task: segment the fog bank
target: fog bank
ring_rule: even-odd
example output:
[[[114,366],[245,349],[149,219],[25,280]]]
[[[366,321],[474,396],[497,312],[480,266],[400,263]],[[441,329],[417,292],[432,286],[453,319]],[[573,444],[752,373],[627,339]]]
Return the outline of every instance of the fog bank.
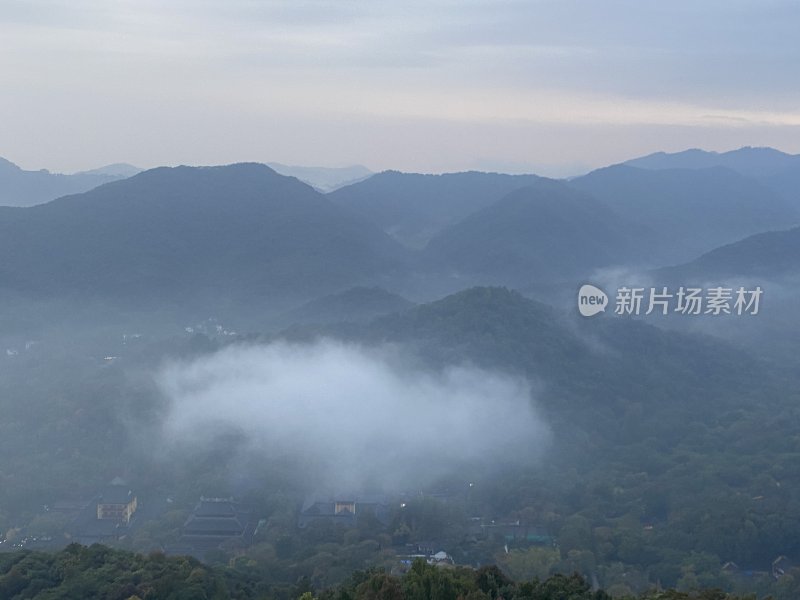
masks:
[[[422,485],[466,465],[497,468],[536,461],[548,437],[548,431],[533,407],[530,385],[524,380],[467,366],[454,366],[435,372],[410,364],[397,349],[360,347],[327,341],[310,344],[273,343],[268,345],[231,346],[212,355],[189,362],[172,363],[163,368],[156,379],[170,405],[163,431],[165,440],[186,451],[231,431],[244,438],[247,450],[262,453],[266,461],[275,456],[292,456],[326,475],[325,485],[350,488],[377,482],[384,487]]]

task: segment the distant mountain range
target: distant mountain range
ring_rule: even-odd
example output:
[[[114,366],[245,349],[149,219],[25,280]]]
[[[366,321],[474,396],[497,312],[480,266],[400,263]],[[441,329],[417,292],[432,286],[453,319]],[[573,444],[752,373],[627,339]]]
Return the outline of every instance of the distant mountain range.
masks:
[[[693,149],[671,154],[661,152],[630,160],[623,164],[636,167],[655,170],[668,169],[702,169],[714,167],[724,167],[735,171],[743,175],[757,179],[793,205],[796,209],[800,211],[800,155],[792,155],[767,147],[756,148],[745,147],[740,149],[722,153]]]
[[[79,175],[102,175],[123,178],[131,177],[143,171],[144,169],[125,163],[115,163],[106,166],[77,173]]]
[[[104,298],[114,303],[215,307],[247,305],[253,310],[300,322],[361,319],[401,308],[408,300],[421,301],[473,285],[499,284],[531,289],[563,284],[570,287],[602,268],[651,269],[673,265],[700,273],[791,273],[800,263],[796,231],[799,211],[767,182],[791,175],[793,157],[775,151],[744,150],[723,154],[688,152],[680,159],[725,157],[731,165],[752,156],[764,177],[756,178],[725,165],[693,168],[647,168],[617,164],[568,181],[477,172],[431,175],[384,172],[326,194],[264,165],[247,163],[218,167],[156,168],[117,181],[136,168],[120,164],[73,176],[38,175],[59,183],[72,176],[101,183],[97,188],[31,207],[0,207],[0,298],[16,297],[24,307],[28,298]],[[0,179],[37,175],[0,162]],[[667,164],[673,155],[640,158],[639,164]],[[767,168],[768,159],[781,167]]]
[[[137,172],[136,168],[129,165],[112,165],[98,169],[70,175],[52,173],[46,170],[32,171],[24,170],[8,160],[0,158],[0,206],[30,206],[43,203],[65,195],[84,192],[106,183],[127,177]]]
[[[732,242],[758,232],[784,228],[798,221],[798,211],[765,184],[725,167],[651,170],[624,165],[617,165],[597,170],[569,182],[570,186],[592,195],[633,225],[628,237],[638,246],[637,254],[653,264],[673,264],[687,261],[720,245]]]
[[[31,206],[47,202],[66,195],[88,191],[102,184],[130,177],[144,171],[140,168],[126,163],[116,163],[97,168],[70,174],[52,173],[45,169],[34,171],[26,171],[6,159],[0,158],[0,206]],[[272,169],[281,174],[294,177],[310,185],[319,191],[325,193],[362,180],[372,175],[372,171],[360,165],[339,168],[293,166],[277,163],[267,163]]]
[[[439,232],[463,218],[498,201],[510,192],[537,182],[540,178],[534,175],[508,175],[492,173],[469,172],[434,175],[385,171],[358,183],[342,188],[328,195],[332,202],[362,216],[411,248],[421,248]]]
[[[292,166],[279,163],[269,162],[268,166],[280,174],[294,177],[310,185],[320,192],[327,193],[347,185],[361,181],[371,176],[373,172],[363,166],[359,165],[337,168],[321,167]]]
[[[739,149],[721,153],[696,149],[691,149],[675,153],[658,152],[642,157],[629,160],[623,164],[635,167],[654,170],[673,169],[703,169],[715,167],[724,167],[748,176],[759,178],[775,175],[785,170],[800,167],[800,155],[792,155],[767,147],[744,147]]]

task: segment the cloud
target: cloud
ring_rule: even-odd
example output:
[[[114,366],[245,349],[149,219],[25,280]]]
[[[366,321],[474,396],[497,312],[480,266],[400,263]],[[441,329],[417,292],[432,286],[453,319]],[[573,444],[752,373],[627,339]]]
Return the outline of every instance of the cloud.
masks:
[[[414,365],[393,348],[367,348],[326,341],[308,345],[281,343],[256,346],[234,346],[198,360],[167,365],[158,375],[158,384],[171,406],[163,427],[164,439],[175,448],[190,452],[196,445],[207,445],[216,437],[234,432],[246,441],[246,450],[268,457],[291,457],[326,475],[325,483],[338,487],[358,487],[368,481],[386,486],[422,485],[466,465],[474,469],[535,463],[547,442],[548,430],[533,408],[530,386],[522,380],[465,366],[454,366],[435,373]]]

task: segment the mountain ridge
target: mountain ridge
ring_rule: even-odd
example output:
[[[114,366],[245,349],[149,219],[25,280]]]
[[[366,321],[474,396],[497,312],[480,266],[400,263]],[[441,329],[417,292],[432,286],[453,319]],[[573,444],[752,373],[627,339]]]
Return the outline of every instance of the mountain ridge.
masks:
[[[384,234],[338,208],[305,183],[253,162],[216,167],[160,167],[80,193],[28,208],[0,209],[0,246],[6,258],[0,270],[0,284],[36,293],[52,294],[67,291],[92,294],[133,295],[168,293],[184,296],[204,290],[235,296],[241,294],[268,297],[286,292],[308,297],[349,284],[354,285],[403,265],[404,250]]]
[[[800,166],[800,155],[792,155],[770,147],[758,147],[746,146],[738,149],[722,152],[708,151],[696,148],[674,153],[658,152],[625,161],[621,164],[642,168],[659,170],[673,168],[681,168],[698,169],[718,166],[729,168],[748,176],[759,177],[774,175],[786,169]]]
[[[556,180],[539,179],[535,184],[515,190],[489,206],[469,215],[441,232],[431,240],[425,250],[426,254],[446,267],[465,275],[477,276],[486,283],[514,285],[537,280],[554,281],[586,275],[596,268],[615,264],[629,249],[623,237],[624,220],[589,195]]]
[[[631,234],[635,236],[641,252],[653,264],[674,264],[688,261],[718,246],[738,240],[753,234],[782,228],[798,219],[798,210],[759,181],[725,167],[715,167],[700,169],[674,169],[652,170],[620,164],[597,170],[568,182],[570,186],[590,194],[635,225]]]
[[[96,172],[84,172],[72,174],[65,174],[53,173],[45,169],[34,171],[25,170],[7,159],[0,157],[0,206],[31,206],[47,202],[61,196],[88,191],[99,185],[123,178],[127,175]]]
[[[409,247],[420,249],[434,236],[443,229],[472,213],[493,203],[512,191],[541,179],[535,175],[510,175],[472,171],[440,174],[403,173],[395,170],[388,170],[374,175],[361,182],[338,189],[327,196],[335,203],[362,216]]]

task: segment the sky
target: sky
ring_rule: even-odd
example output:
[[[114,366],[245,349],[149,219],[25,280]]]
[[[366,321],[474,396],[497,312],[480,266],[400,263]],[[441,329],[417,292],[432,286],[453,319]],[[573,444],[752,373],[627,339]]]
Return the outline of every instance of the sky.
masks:
[[[792,0],[621,1],[615,0],[333,0],[156,0],[1,0],[0,15],[0,155],[26,168],[69,172],[121,161],[144,167],[181,164],[222,164],[246,160],[317,166],[364,165],[372,169],[435,172],[475,169],[566,175],[656,151],[676,151],[694,147],[722,151],[748,145],[773,147],[800,154],[800,4]]]

